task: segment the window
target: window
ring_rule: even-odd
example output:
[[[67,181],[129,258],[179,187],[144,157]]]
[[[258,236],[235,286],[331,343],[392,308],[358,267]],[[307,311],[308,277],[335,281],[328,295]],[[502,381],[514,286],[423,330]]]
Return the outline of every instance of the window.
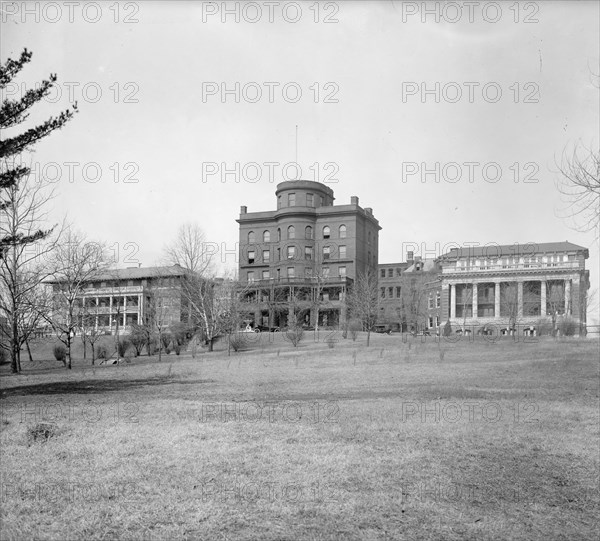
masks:
[[[287,238],[290,239],[294,239],[295,237],[295,227],[292,225],[290,225],[287,230]]]
[[[279,227],[277,230],[277,240],[280,241],[281,241],[281,230]]]
[[[322,270],[322,274],[324,278],[328,278],[330,274],[330,268],[328,267],[323,267]]]
[[[435,318],[435,323],[436,327],[439,327],[440,325],[440,319],[439,315],[436,315]]]
[[[321,196],[319,196],[319,206],[323,206],[323,197]]]
[[[368,243],[370,246],[371,242],[371,233],[369,230],[367,238],[368,239]]]
[[[314,207],[314,194],[308,193],[306,196],[306,200],[307,206],[312,207]]]
[[[388,296],[389,298],[393,298],[393,287],[388,287]]]
[[[389,268],[387,271],[387,277],[389,278],[393,278],[393,268]]]
[[[263,242],[266,243],[270,242],[270,231],[267,230],[263,232]]]
[[[264,280],[268,280],[270,278],[269,271],[270,270],[263,270],[262,273],[262,279]]]
[[[270,260],[270,251],[268,250],[263,250],[262,254],[263,262],[268,263]]]
[[[281,249],[279,248],[277,248],[277,261],[280,261],[281,259]]]
[[[324,226],[323,229],[323,238],[325,239],[329,239],[330,237],[330,227],[328,226]]]
[[[396,276],[399,277],[401,276],[401,268],[396,268]]]
[[[330,247],[328,246],[324,246],[323,249],[323,260],[326,260],[330,258]]]
[[[305,248],[305,260],[312,260],[313,252],[313,248],[308,246],[306,247]]]
[[[433,328],[433,317],[429,317],[428,320],[428,328]]]
[[[346,226],[344,225],[340,225],[339,228],[339,238],[346,238],[346,231],[347,233]]]
[[[441,305],[441,292],[438,291],[436,294],[436,306],[438,309]]]
[[[312,239],[313,237],[313,230],[311,226],[306,226],[305,231],[305,238],[308,239]]]
[[[287,259],[294,259],[295,257],[295,246],[288,246],[287,249]]]
[[[385,294],[386,290],[385,287],[381,287],[380,290],[380,294],[381,298],[385,298]]]
[[[344,278],[346,275],[346,267],[344,266],[340,266],[338,269],[338,273],[339,277],[340,277]]]
[[[400,298],[401,294],[401,288],[402,287],[398,286],[396,288],[396,298]]]
[[[381,274],[381,278],[385,278],[386,277],[386,273],[385,269],[381,269],[380,274]]]
[[[287,277],[290,278],[294,278],[295,276],[295,268],[293,267],[288,267],[287,270]]]
[[[253,244],[256,242],[255,239],[255,233],[252,231],[251,230],[248,234],[248,242],[249,244]]]
[[[291,207],[295,206],[296,200],[296,194],[294,193],[289,193],[288,196],[288,206]]]
[[[281,270],[279,267],[276,271],[276,275],[277,279],[280,279],[281,275]]]
[[[312,268],[310,267],[305,267],[305,278],[311,278],[312,276]]]
[[[433,309],[434,307],[434,301],[433,296],[430,292],[428,299],[428,305],[429,309]]]
[[[339,246],[339,258],[341,259],[345,259],[346,257],[346,247],[344,244],[343,246]]]
[[[253,264],[255,261],[255,251],[251,250],[253,251],[248,251],[248,260],[249,264]]]
[[[248,271],[247,275],[248,281],[249,282],[253,282],[254,280],[254,271]]]
[[[277,199],[277,207],[278,209],[282,207],[282,202],[281,195],[279,195]]]

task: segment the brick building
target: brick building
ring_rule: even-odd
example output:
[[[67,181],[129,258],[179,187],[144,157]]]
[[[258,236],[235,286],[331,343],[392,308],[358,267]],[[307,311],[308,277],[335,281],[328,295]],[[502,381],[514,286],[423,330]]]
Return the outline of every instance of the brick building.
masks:
[[[269,327],[289,325],[291,313],[302,323],[314,326],[317,322],[321,326],[336,328],[346,320],[345,296],[347,289],[358,275],[370,267],[373,272],[377,272],[379,223],[373,215],[372,209],[359,207],[359,198],[353,196],[348,204],[334,205],[334,191],[322,183],[301,180],[282,182],[276,186],[276,210],[249,213],[246,206],[242,206],[239,218],[239,279],[245,287],[244,308],[248,322],[254,325]]]
[[[379,265],[379,312],[378,323],[385,325],[394,331],[420,332],[426,329],[434,329],[438,327],[441,321],[441,284],[438,262],[434,259],[423,259],[419,256],[414,256],[410,250],[407,254],[407,261],[403,262]]]
[[[442,284],[442,310],[445,320],[449,319],[451,324],[459,326],[497,325],[506,333],[512,328],[525,328],[533,330],[543,322],[569,316],[583,329],[586,323],[587,293],[589,286],[589,271],[585,269],[585,260],[590,256],[587,249],[568,242],[555,242],[538,244],[474,247],[452,250],[439,258]]]
[[[491,332],[494,327],[497,333],[506,334],[517,332],[536,333],[557,327],[564,318],[571,318],[579,332],[585,327],[589,281],[589,271],[585,269],[585,260],[590,256],[587,249],[568,242],[476,247],[455,249],[435,259],[422,260],[408,252],[406,262],[379,265],[380,302],[378,322],[399,330],[435,332],[449,320],[455,331],[466,332]]]
[[[152,318],[159,320],[160,324],[166,327],[184,321],[186,316],[185,303],[182,293],[182,283],[189,271],[178,265],[157,267],[138,267],[109,270],[96,275],[93,279],[84,283],[82,293],[78,300],[77,311],[80,318],[85,314],[87,318],[93,318],[96,327],[112,333],[118,328],[120,333],[128,333],[133,324],[149,323]],[[56,293],[63,286],[57,281],[47,281]]]

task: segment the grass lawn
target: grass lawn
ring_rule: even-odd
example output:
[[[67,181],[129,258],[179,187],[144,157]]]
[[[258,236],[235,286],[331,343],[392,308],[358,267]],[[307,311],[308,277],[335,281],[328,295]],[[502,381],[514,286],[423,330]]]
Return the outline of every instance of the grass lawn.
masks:
[[[511,339],[437,344],[433,338],[402,340],[399,335],[374,335],[367,349],[363,335],[356,342],[340,339],[333,349],[308,337],[295,349],[278,335],[271,339],[265,333],[248,350],[228,356],[223,343],[212,353],[168,355],[159,363],[156,358],[140,357],[125,365],[92,367],[77,358],[70,373],[54,360],[30,362],[23,356],[23,375],[9,375],[9,366],[1,366],[1,539],[279,539],[473,539],[599,539],[599,341],[565,339],[515,343]]]

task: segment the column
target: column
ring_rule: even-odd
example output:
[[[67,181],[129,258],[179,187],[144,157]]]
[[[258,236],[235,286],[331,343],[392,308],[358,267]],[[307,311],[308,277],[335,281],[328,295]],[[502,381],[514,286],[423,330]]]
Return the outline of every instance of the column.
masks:
[[[523,290],[524,282],[522,281],[518,281],[517,284],[517,317],[523,317]]]
[[[454,320],[456,317],[456,284],[450,284],[450,319]]]
[[[567,279],[563,282],[565,282],[564,286],[565,296],[565,315],[571,315],[572,312],[571,307],[571,279]]]
[[[541,289],[541,310],[540,312],[541,316],[546,316],[546,283],[544,280],[540,281]]]
[[[262,325],[262,312],[260,308],[255,308],[254,313],[254,319],[255,327],[259,325]]]
[[[138,324],[142,324],[143,322],[143,315],[142,300],[143,296],[140,294],[138,294]]]
[[[478,284],[473,282],[472,287],[472,315],[473,319],[478,317]]]
[[[112,331],[113,322],[112,319],[112,311],[113,297],[112,294],[109,298],[109,329],[111,333]]]
[[[495,282],[495,294],[494,298],[495,302],[494,311],[494,316],[497,320],[500,316],[500,284],[499,282]]]

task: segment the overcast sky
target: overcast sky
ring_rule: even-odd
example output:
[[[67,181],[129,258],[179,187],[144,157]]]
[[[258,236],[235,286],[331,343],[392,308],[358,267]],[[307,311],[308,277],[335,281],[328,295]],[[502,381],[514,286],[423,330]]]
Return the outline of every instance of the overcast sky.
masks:
[[[119,266],[153,265],[181,222],[196,221],[219,248],[226,267],[234,268],[240,204],[252,211],[275,209],[275,185],[284,179],[284,164],[296,161],[296,124],[298,161],[304,179],[325,181],[335,191],[336,203],[348,203],[357,194],[363,207],[371,207],[380,224],[380,263],[401,261],[410,242],[434,257],[450,243],[509,244],[568,240],[589,248],[593,290],[598,287],[598,248],[593,235],[575,232],[559,214],[564,205],[555,187],[555,161],[566,147],[579,141],[599,148],[599,92],[593,74],[599,72],[599,2],[592,2],[413,2],[203,2],[146,1],[122,3],[2,2],[1,60],[17,56],[25,46],[35,55],[6,97],[14,97],[53,71],[59,75],[58,91],[36,107],[30,121],[39,121],[77,101],[80,111],[74,121],[36,146],[33,168],[54,178],[59,164],[58,192],[52,211],[57,220],[63,215],[91,237],[119,247]],[[238,163],[241,174],[222,177],[223,164],[233,171]],[[288,166],[288,179],[296,177],[296,167]],[[423,167],[433,171],[422,178]]]

